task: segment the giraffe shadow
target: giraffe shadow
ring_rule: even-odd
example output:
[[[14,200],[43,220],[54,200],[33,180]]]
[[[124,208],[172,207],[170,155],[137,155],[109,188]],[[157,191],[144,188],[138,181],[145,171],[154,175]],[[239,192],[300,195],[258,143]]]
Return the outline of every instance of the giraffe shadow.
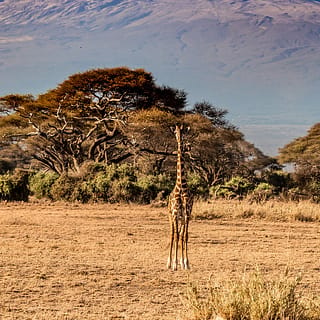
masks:
[[[226,241],[222,240],[215,240],[209,239],[211,240],[203,240],[198,242],[198,243],[203,244],[215,245],[219,245],[226,244]]]

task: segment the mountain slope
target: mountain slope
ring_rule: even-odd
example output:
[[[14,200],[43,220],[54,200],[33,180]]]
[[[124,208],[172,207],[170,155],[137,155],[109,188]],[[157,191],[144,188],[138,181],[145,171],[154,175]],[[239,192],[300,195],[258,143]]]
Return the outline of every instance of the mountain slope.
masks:
[[[14,25],[59,23],[67,26],[71,24],[81,26],[85,25],[89,30],[104,29],[106,21],[114,22],[113,27],[134,24],[139,20],[142,23],[157,23],[161,20],[182,20],[188,22],[205,18],[217,18],[221,22],[233,21],[244,18],[254,18],[258,26],[263,28],[274,20],[285,22],[289,20],[319,22],[320,18],[319,11],[319,1],[293,0],[277,0],[273,1],[267,0],[254,1],[250,0],[237,0],[233,1],[219,0],[179,0],[174,2],[167,0],[99,0],[76,1],[72,0],[54,0],[47,2],[36,0],[19,0],[15,1],[4,0],[0,2],[1,25]]]
[[[0,95],[12,92],[26,92],[39,93],[51,88],[71,74],[91,68],[124,65],[132,67],[143,67],[154,74],[158,82],[184,89],[189,93],[190,103],[205,99],[229,110],[231,120],[247,133],[249,138],[267,152],[272,153],[295,136],[302,134],[305,128],[318,120],[318,96],[320,60],[320,2],[299,0],[233,0],[180,0],[176,1],[162,0],[55,0],[51,1],[29,0],[2,0],[0,4]],[[279,136],[273,143],[263,141],[263,132],[275,124]]]

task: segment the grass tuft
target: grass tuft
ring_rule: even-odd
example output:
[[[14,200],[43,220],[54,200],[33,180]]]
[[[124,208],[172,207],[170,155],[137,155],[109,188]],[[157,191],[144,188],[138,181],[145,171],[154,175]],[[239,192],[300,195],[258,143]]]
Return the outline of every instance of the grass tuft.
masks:
[[[315,222],[320,221],[318,216],[317,216],[313,214],[300,212],[296,212],[294,215],[294,219],[297,221],[306,222]]]

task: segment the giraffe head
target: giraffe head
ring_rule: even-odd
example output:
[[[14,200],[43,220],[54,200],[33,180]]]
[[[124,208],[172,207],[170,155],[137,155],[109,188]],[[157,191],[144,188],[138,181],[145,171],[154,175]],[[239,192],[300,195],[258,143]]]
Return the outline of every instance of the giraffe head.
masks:
[[[174,133],[177,141],[178,143],[181,142],[182,142],[182,137],[183,125],[179,125],[177,124],[174,129]]]
[[[185,142],[184,136],[190,131],[190,127],[185,126],[182,124],[176,124],[176,125],[173,131],[175,131],[174,132],[178,145],[181,149],[181,151],[186,152],[190,151],[190,144]]]

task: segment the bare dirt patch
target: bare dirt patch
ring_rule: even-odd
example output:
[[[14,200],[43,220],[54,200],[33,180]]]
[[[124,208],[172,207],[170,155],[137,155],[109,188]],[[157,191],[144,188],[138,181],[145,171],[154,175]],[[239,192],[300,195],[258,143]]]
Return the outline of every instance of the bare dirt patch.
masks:
[[[192,221],[190,227],[190,254],[191,270],[174,272],[166,270],[168,224],[165,208],[153,208],[149,206],[121,205],[32,204],[0,204],[0,319],[183,319],[183,304],[181,297],[189,280],[205,284],[210,277],[237,277],[247,270],[260,269],[264,274],[279,276],[288,266],[294,274],[303,273],[302,288],[307,293],[319,294],[320,272],[320,227],[319,223],[287,222],[271,222],[254,219],[225,219]]]

